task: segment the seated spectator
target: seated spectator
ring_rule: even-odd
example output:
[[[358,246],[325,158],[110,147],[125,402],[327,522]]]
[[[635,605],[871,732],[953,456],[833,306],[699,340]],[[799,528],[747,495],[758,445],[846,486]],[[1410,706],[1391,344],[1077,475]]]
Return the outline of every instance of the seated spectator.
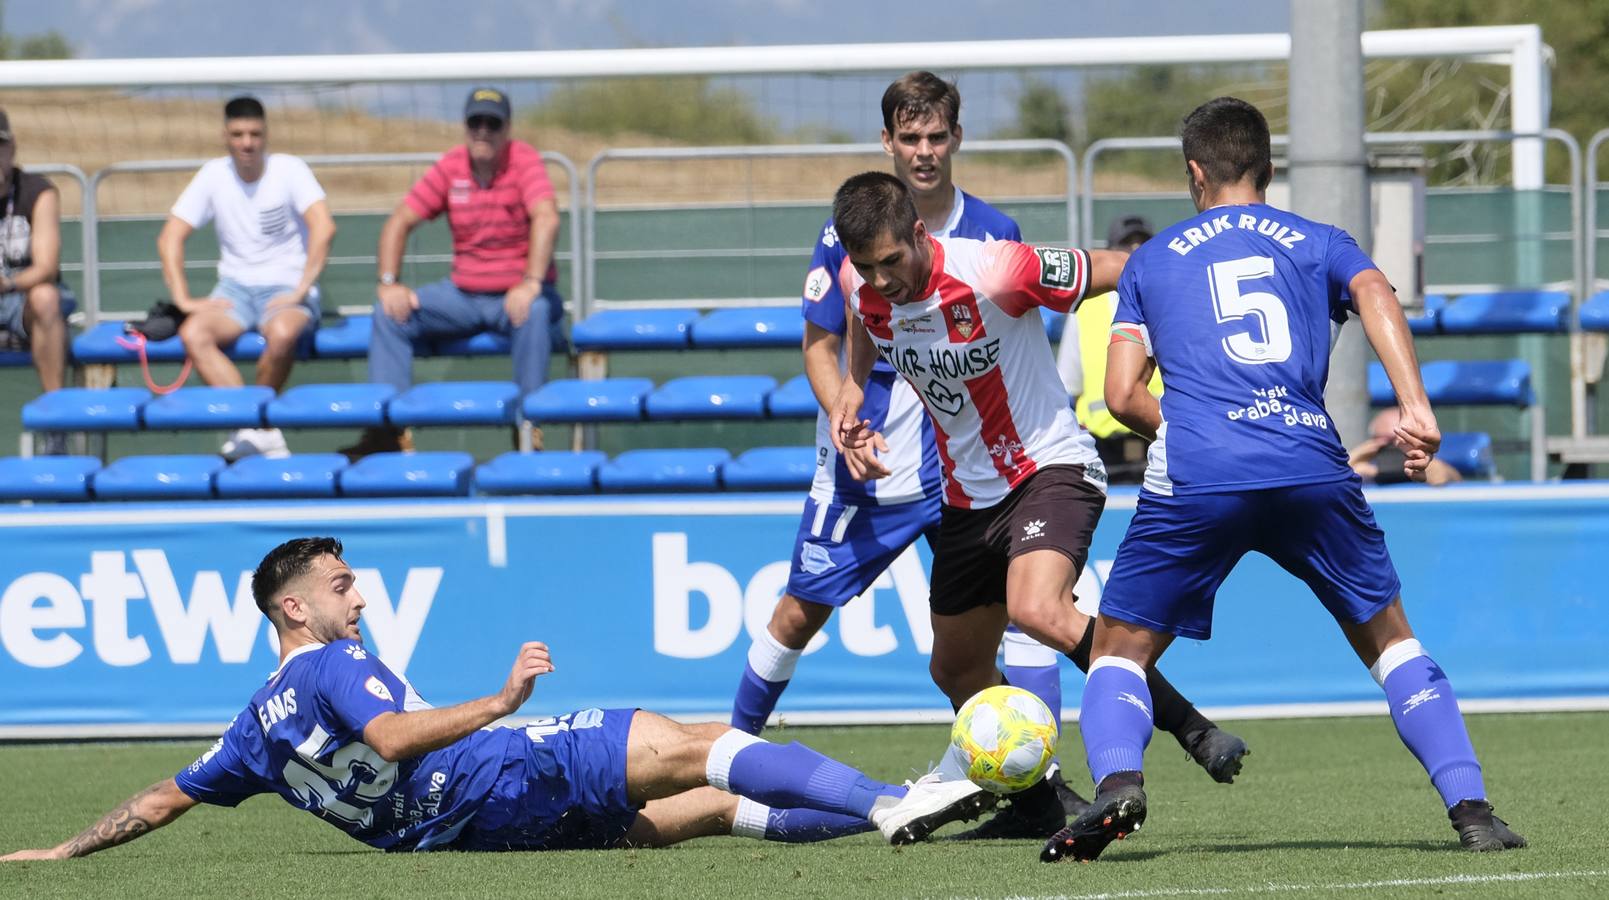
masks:
[[[1383,485],[1409,483],[1409,479],[1404,470],[1405,456],[1396,444],[1395,431],[1401,417],[1400,409],[1393,407],[1380,412],[1370,421],[1369,438],[1349,450],[1349,465],[1367,483]],[[1456,468],[1440,459],[1433,457],[1426,471],[1425,484],[1439,486],[1461,481],[1462,477]]]
[[[186,314],[178,333],[203,382],[217,386],[240,386],[244,379],[224,350],[248,330],[260,331],[267,343],[257,363],[256,383],[281,390],[287,380],[300,339],[319,324],[320,298],[317,283],[327,259],[336,228],[322,189],[306,163],[293,155],[268,153],[265,109],[257,99],[244,96],[232,99],[224,106],[224,134],[228,155],[205,163],[179,197],[157,240],[164,278],[174,304]],[[192,231],[213,222],[220,250],[217,283],[204,298],[191,297],[185,270],[184,244]],[[281,457],[289,452],[279,429],[241,429],[223,445],[222,454],[231,460],[258,453]]]
[[[55,391],[64,385],[67,338],[63,306],[74,298],[60,276],[60,197],[50,180],[15,166],[16,142],[6,113],[0,109],[0,195],[5,196],[3,215],[0,219],[0,349],[29,350],[43,391]],[[65,453],[65,434],[44,434],[43,454]]]
[[[449,339],[489,331],[511,336],[514,376],[523,394],[535,391],[545,382],[551,357],[550,330],[563,314],[563,302],[555,286],[554,246],[561,220],[555,196],[539,152],[531,144],[510,138],[511,108],[502,91],[483,87],[472,91],[465,105],[466,142],[443,155],[398,205],[381,231],[378,253],[379,281],[369,356],[370,380],[406,390],[412,383],[413,343],[419,339]],[[446,212],[454,251],[450,277],[413,290],[398,279],[408,234],[420,223]],[[412,448],[407,434],[398,428],[367,429],[357,444],[342,450],[353,459],[372,453]]]
[[[1084,299],[1066,321],[1058,353],[1058,369],[1069,395],[1074,398],[1077,417],[1094,439],[1111,484],[1134,484],[1142,481],[1146,463],[1147,442],[1135,435],[1108,412],[1104,399],[1105,370],[1111,327],[1118,299],[1115,291]],[[1106,247],[1131,252],[1154,235],[1154,229],[1146,218],[1132,214],[1119,217],[1109,225]],[[1160,373],[1156,373],[1149,385],[1151,392],[1159,397],[1162,390]]]

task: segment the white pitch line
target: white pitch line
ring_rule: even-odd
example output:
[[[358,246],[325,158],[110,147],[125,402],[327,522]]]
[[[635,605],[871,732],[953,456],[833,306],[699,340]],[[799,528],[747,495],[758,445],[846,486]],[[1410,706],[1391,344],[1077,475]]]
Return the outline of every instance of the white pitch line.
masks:
[[[1493,884],[1566,879],[1599,878],[1609,876],[1609,870],[1567,871],[1493,874],[1489,875],[1457,875],[1423,878],[1411,878],[1356,882],[1285,884],[1270,883],[1258,886],[1145,889],[1073,895],[1049,895],[1035,900],[1141,900],[1145,898],[1184,897],[1262,894],[1299,893],[1325,890],[1339,891],[1344,890],[1366,891],[1387,888],[1429,886]],[[1019,895],[1008,900],[1030,900]]]

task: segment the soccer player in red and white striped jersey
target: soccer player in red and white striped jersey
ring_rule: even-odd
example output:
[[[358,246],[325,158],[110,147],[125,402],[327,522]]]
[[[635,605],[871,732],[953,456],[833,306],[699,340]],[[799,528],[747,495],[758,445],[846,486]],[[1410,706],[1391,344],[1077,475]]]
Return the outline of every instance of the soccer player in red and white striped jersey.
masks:
[[[1008,620],[1041,642],[1077,660],[1089,619],[1075,608],[1073,592],[1105,501],[1106,476],[1092,441],[1071,410],[1039,315],[1025,315],[1041,305],[1069,313],[1088,294],[1113,290],[1128,256],[1124,252],[1032,247],[1019,242],[930,237],[905,187],[897,178],[872,171],[847,180],[835,196],[834,220],[848,256],[839,278],[851,323],[848,378],[833,406],[830,430],[841,452],[884,441],[861,416],[862,390],[876,356],[885,360],[913,386],[933,422],[943,477],[943,504],[930,581],[934,634],[931,668],[936,683],[957,706],[978,691],[1002,682],[994,656]],[[1157,703],[1157,727],[1173,732],[1217,780],[1228,782],[1239,770],[1245,742],[1215,726],[1153,670],[1148,681],[1167,696]]]

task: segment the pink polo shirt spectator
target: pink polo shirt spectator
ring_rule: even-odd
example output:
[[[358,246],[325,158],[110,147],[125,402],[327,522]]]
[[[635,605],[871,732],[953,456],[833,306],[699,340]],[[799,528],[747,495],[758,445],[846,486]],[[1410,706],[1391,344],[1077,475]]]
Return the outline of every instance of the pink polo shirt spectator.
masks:
[[[462,291],[478,293],[504,293],[525,277],[529,251],[532,204],[556,196],[539,152],[527,142],[510,140],[503,161],[489,186],[478,185],[472,173],[467,148],[461,144],[444,154],[413,187],[404,202],[417,214],[428,221],[446,211],[453,244],[451,279]],[[548,285],[556,282],[557,268],[551,263],[543,278]]]

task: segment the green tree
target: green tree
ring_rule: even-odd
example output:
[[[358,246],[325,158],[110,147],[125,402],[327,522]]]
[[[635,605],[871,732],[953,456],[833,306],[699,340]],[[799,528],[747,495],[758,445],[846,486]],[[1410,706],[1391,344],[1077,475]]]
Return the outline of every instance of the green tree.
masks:
[[[0,59],[55,59],[70,58],[74,56],[73,49],[63,36],[55,31],[17,37],[6,32],[4,26],[4,3],[0,1]]]
[[[556,91],[534,109],[530,117],[538,125],[552,125],[605,137],[625,133],[647,135],[695,144],[761,144],[773,142],[778,130],[774,122],[755,112],[752,99],[735,88],[715,86],[705,77],[669,77],[609,79],[585,82]]]

